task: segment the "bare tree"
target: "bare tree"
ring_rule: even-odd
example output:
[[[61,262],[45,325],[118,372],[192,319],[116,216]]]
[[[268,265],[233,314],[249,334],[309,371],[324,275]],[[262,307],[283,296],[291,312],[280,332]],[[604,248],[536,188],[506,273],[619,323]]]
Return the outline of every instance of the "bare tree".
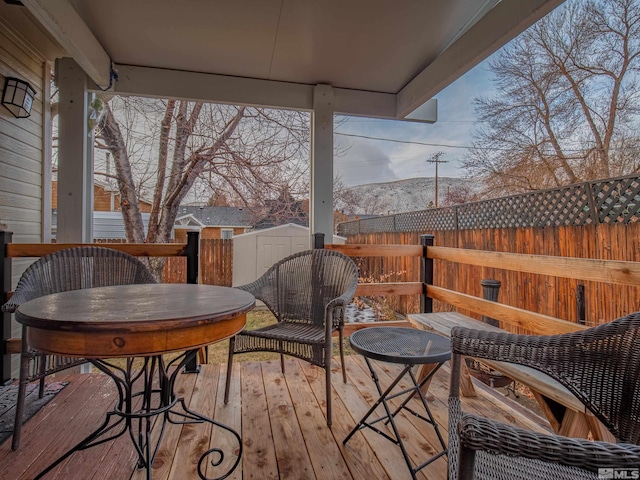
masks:
[[[447,188],[444,201],[441,206],[449,206],[465,204],[475,200],[475,193],[469,182],[460,182],[457,184]]]
[[[165,101],[116,97],[107,104],[96,135],[99,148],[106,149],[113,157],[127,239],[131,242],[163,243],[169,240],[180,203],[195,189],[205,201],[215,195],[228,197],[255,208],[278,193],[286,183],[292,192],[300,188],[308,168],[308,150],[309,130],[307,113],[199,103],[176,100]],[[139,204],[141,195],[151,199],[152,206],[148,231],[145,236]]]
[[[464,164],[471,175],[484,177],[491,193],[507,193],[551,187],[597,178],[628,174],[638,171],[640,164],[636,155],[638,142],[637,128],[640,103],[638,80],[640,48],[640,0],[569,0],[566,4],[542,19],[498,53],[489,65],[494,75],[498,93],[492,98],[476,98],[476,110],[483,124],[476,134],[475,149]]]

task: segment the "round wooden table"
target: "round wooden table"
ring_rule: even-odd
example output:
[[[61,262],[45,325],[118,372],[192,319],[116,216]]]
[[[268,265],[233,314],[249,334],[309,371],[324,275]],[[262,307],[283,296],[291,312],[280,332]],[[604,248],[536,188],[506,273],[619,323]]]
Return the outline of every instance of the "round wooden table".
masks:
[[[211,423],[234,435],[239,445],[236,459],[219,478],[225,478],[238,466],[242,452],[242,442],[239,434],[229,427],[188,409],[183,399],[174,394],[174,385],[177,374],[197,353],[198,348],[233,336],[245,326],[247,312],[255,306],[255,298],[247,292],[234,288],[189,284],[144,284],[83,289],[44,296],[22,304],[15,313],[17,321],[27,326],[27,339],[31,347],[53,354],[83,357],[112,378],[116,384],[119,398],[101,426],[39,474],[37,480],[75,452],[86,449],[129,432],[138,453],[138,467],[147,469],[147,479],[151,480],[151,468],[167,423]],[[198,469],[201,478],[207,478],[204,472],[208,456],[213,467],[230,464],[219,448],[212,448],[201,456]],[[162,429],[154,446],[151,440],[151,429],[157,416],[163,419],[156,428]],[[167,363],[163,354],[187,350]],[[127,357],[125,367],[108,359]],[[134,368],[135,357],[142,357],[142,367]]]

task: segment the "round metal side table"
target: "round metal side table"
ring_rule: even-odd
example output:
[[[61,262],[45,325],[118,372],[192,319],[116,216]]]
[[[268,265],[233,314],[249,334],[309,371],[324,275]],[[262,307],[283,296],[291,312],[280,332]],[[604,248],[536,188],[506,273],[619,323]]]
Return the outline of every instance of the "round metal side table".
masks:
[[[416,473],[437,459],[447,454],[447,447],[427,403],[422,387],[428,384],[435,373],[451,356],[450,343],[448,339],[433,333],[410,328],[388,327],[369,327],[357,331],[351,335],[350,342],[353,350],[363,355],[380,396],[374,404],[343,441],[345,445],[356,432],[363,428],[370,428],[400,447],[413,479],[417,478]],[[395,422],[396,415],[404,410],[432,425],[443,450],[419,465],[413,466]],[[403,369],[387,388],[383,391],[377,374],[370,359],[404,365]],[[433,367],[423,378],[417,378],[412,369],[415,365],[428,365]],[[406,375],[411,381],[412,386],[397,392],[391,392]],[[416,395],[424,408],[424,414],[413,409],[409,403]],[[382,417],[368,420],[381,403],[386,413]],[[391,426],[394,436],[374,426],[382,421]],[[394,409],[389,400],[406,395],[399,406]]]

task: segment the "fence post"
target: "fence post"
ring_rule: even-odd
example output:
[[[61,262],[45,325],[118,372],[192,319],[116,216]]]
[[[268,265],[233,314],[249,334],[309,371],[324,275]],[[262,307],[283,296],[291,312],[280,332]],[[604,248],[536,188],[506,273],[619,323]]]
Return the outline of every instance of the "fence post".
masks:
[[[501,286],[501,282],[496,280],[490,279],[482,279],[481,283],[483,290],[483,298],[490,301],[497,302],[499,290]],[[499,321],[495,319],[482,315],[482,322],[498,327],[500,327]]]
[[[186,257],[187,263],[186,282],[189,284],[198,284],[199,256],[199,232],[187,232],[187,238]],[[183,373],[200,373],[200,367],[198,364],[198,355],[196,349],[196,354],[194,354],[191,360],[185,365]],[[208,347],[205,347],[205,356],[208,360]]]
[[[2,283],[2,290],[3,292],[2,303],[6,302],[8,294],[11,290],[12,270],[12,262],[11,258],[7,256],[6,251],[7,244],[12,243],[12,232],[0,230],[0,247],[2,251],[2,272],[0,280]],[[6,349],[7,341],[11,336],[11,313],[2,313],[2,352],[0,363],[0,367],[2,374],[2,385],[7,385],[12,382],[11,369],[11,355],[7,353]]]
[[[581,325],[586,325],[586,309],[585,286],[582,284],[578,284],[576,288],[576,297],[577,319],[577,323]]]
[[[427,296],[427,291],[428,285],[433,285],[433,259],[427,258],[427,251],[429,246],[433,246],[435,236],[432,234],[425,234],[420,236],[420,242],[423,247],[423,251],[421,259],[420,280],[422,282],[423,290],[420,300],[420,313],[433,313],[433,299]]]
[[[325,234],[323,233],[314,233],[313,236],[314,238],[313,249],[324,249],[325,242],[324,237],[325,239]]]

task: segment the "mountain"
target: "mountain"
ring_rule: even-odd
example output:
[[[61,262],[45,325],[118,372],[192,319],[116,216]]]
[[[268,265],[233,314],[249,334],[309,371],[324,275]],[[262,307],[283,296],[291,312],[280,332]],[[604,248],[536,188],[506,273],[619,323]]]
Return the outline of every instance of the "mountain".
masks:
[[[374,213],[383,215],[420,210],[433,207],[435,203],[435,179],[422,177],[390,182],[365,184],[347,188],[354,198],[358,199],[358,206],[361,210],[356,213]],[[444,177],[438,177],[438,184],[439,195],[438,200],[439,207],[472,201],[477,189],[471,179]]]

